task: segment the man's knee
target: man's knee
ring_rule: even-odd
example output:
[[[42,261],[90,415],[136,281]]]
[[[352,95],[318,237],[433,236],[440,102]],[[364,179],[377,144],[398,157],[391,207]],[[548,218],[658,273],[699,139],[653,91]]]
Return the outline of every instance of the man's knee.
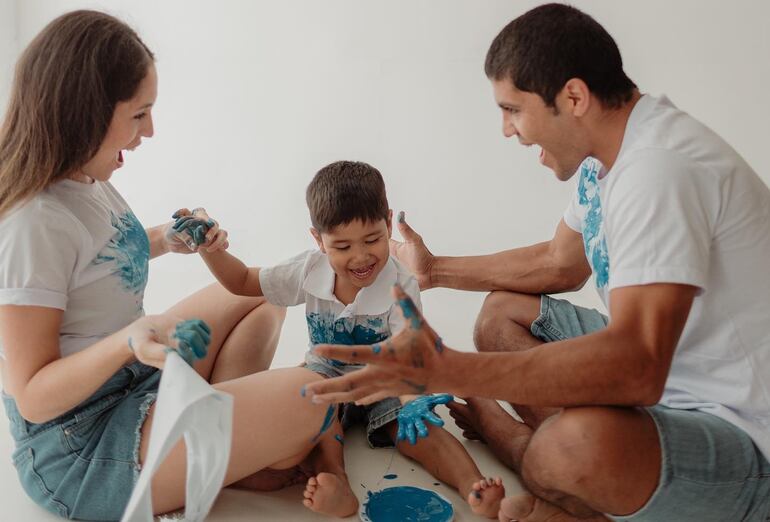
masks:
[[[608,498],[620,496],[628,497],[634,493],[623,491],[622,478],[632,469],[641,474],[648,474],[653,483],[658,472],[657,461],[653,462],[660,455],[657,443],[657,431],[651,419],[641,410],[633,408],[595,407],[566,408],[559,414],[547,420],[533,436],[522,460],[522,476],[528,481],[547,491],[557,491],[584,499],[591,499],[601,494]]]
[[[474,330],[474,343],[478,351],[497,351],[496,347],[499,343],[504,332],[517,328],[528,333],[532,322],[538,317],[540,304],[540,296],[503,291],[493,291],[487,295],[477,318]]]

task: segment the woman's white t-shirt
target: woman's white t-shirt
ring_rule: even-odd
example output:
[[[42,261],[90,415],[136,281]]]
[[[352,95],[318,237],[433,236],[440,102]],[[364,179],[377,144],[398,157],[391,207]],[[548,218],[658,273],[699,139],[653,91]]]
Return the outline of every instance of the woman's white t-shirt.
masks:
[[[73,354],[124,327],[143,315],[143,297],[148,278],[149,240],[143,227],[119,193],[107,182],[81,183],[68,179],[54,183],[26,203],[0,218],[0,305],[32,305],[64,310],[60,332],[60,348],[62,357]],[[5,357],[0,338],[0,357]]]

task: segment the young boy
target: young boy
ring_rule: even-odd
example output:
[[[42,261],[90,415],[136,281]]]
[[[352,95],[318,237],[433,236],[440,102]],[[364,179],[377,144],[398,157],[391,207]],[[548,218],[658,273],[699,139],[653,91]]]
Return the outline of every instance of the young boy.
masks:
[[[393,219],[379,170],[365,163],[343,161],[330,164],[319,171],[308,186],[306,196],[312,223],[311,232],[320,249],[304,252],[279,265],[269,268],[248,268],[240,260],[223,250],[211,253],[202,250],[201,255],[211,271],[225,288],[237,295],[264,296],[274,305],[289,306],[305,303],[311,350],[305,355],[306,368],[326,377],[335,377],[364,367],[323,358],[312,354],[312,346],[318,344],[371,344],[385,340],[404,326],[404,318],[393,303],[390,290],[397,282],[419,307],[419,288],[415,278],[388,253]],[[350,487],[344,467],[342,429],[359,417],[365,419],[368,443],[373,447],[396,447],[405,455],[417,461],[438,479],[455,488],[465,497],[475,513],[495,519],[505,490],[500,479],[485,479],[459,441],[441,427],[431,426],[427,437],[421,438],[414,444],[397,440],[397,417],[402,404],[416,397],[387,398],[367,407],[343,404],[339,417],[329,428],[334,435],[322,438],[310,459],[313,475],[306,485],[304,505],[314,511],[336,516],[347,516],[357,512],[358,502]]]

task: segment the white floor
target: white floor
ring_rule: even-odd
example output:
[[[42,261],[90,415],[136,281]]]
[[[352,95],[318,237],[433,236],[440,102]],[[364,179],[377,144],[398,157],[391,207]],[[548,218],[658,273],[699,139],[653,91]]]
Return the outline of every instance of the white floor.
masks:
[[[485,520],[472,514],[467,505],[455,491],[444,485],[433,485],[437,481],[418,466],[391,449],[372,450],[367,446],[362,429],[357,427],[346,434],[345,456],[351,484],[360,501],[365,501],[367,491],[377,491],[386,487],[410,485],[434,490],[442,494],[453,504],[456,521]],[[296,486],[279,492],[269,493],[256,493],[226,489],[221,494],[207,520],[212,522],[287,521],[297,522],[331,520],[327,517],[310,512],[301,503],[303,486]],[[20,486],[10,458],[13,446],[4,412],[0,412],[0,520],[4,522],[54,521],[59,519],[34,505],[26,496]],[[482,473],[491,476],[502,475],[508,494],[521,491],[520,483],[514,474],[498,462],[483,444],[463,439],[444,406],[440,406],[436,411],[446,420],[446,428],[461,440],[474,458]],[[397,478],[393,480],[383,479],[385,474],[397,474]]]

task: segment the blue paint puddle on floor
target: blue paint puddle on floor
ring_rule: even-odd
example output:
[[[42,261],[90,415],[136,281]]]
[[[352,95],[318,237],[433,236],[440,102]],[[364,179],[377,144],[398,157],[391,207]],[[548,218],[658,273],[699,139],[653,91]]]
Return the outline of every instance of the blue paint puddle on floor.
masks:
[[[451,503],[433,491],[409,486],[400,486],[388,488],[375,492],[368,492],[368,497],[361,509],[361,519],[365,522],[448,522],[453,519],[453,509]]]
[[[391,480],[398,478],[398,475],[396,474],[387,474],[383,476],[384,479]]]

